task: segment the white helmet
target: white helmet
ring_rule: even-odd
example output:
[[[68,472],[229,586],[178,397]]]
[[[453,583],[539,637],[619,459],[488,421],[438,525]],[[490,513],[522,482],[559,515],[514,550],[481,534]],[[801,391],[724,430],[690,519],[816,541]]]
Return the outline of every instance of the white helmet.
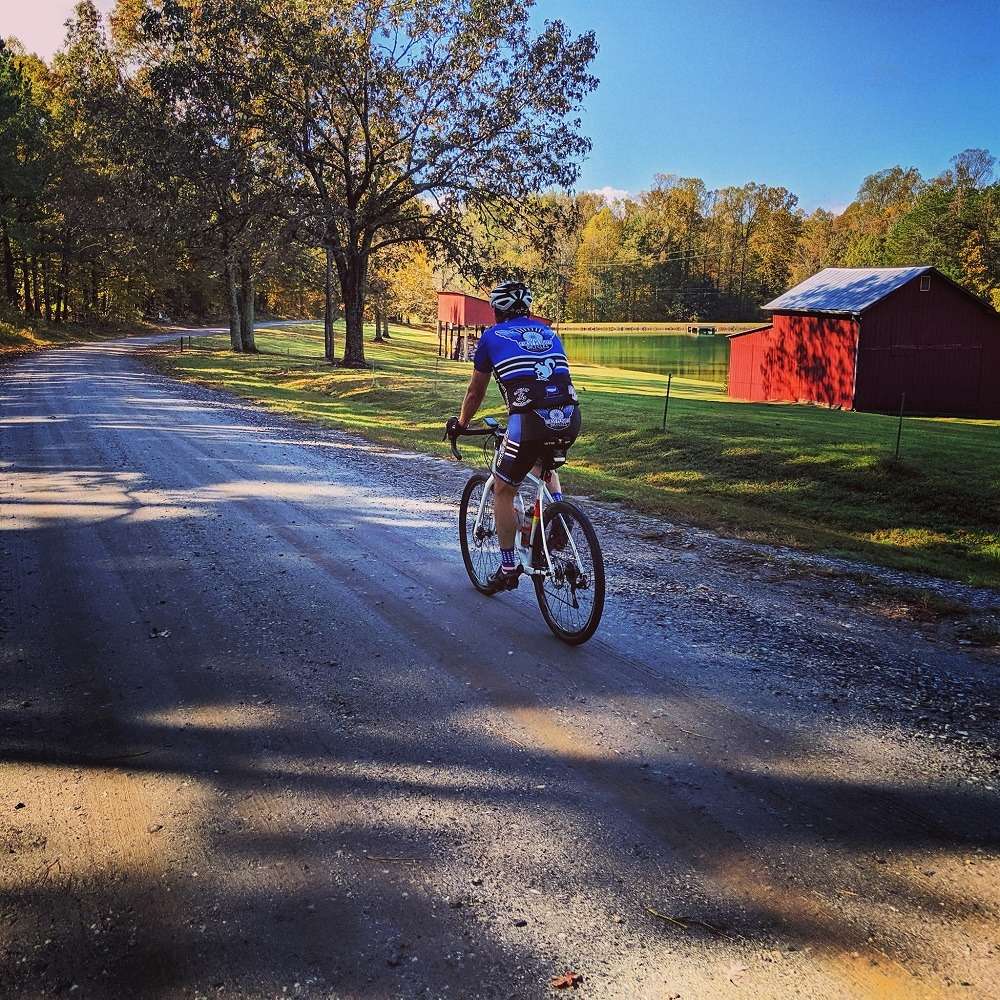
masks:
[[[522,306],[525,313],[529,312],[532,301],[531,291],[525,283],[515,280],[502,283],[492,290],[490,297],[490,303],[494,310],[501,313],[509,313],[517,311]]]

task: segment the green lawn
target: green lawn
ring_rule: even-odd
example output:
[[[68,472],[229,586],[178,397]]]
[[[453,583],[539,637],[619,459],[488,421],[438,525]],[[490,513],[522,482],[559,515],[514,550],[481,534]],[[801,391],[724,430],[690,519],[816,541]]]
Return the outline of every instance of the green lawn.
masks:
[[[738,536],[859,557],[887,565],[1000,587],[1000,422],[912,418],[904,422],[901,463],[891,462],[897,423],[894,417],[825,410],[816,407],[731,402],[718,386],[674,378],[667,432],[660,431],[665,379],[660,375],[587,365],[573,367],[583,406],[584,431],[571,454],[571,468],[564,478],[570,490],[617,501]],[[259,357],[232,355],[225,336],[196,342],[194,350],[164,353],[162,364],[174,374],[219,386],[298,417],[362,433],[376,440],[445,455],[448,447],[439,440],[444,420],[458,410],[471,365],[437,360],[435,334],[395,327],[389,345],[365,344],[373,372],[335,370],[321,363],[322,329],[314,324],[258,332]],[[502,414],[498,393],[491,387],[486,413]]]

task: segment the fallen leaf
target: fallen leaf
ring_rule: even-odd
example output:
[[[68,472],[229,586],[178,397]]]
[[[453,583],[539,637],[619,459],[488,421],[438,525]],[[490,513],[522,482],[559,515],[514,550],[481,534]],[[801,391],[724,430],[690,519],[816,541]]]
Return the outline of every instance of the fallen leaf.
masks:
[[[554,989],[565,989],[570,988],[575,989],[583,979],[582,975],[571,971],[568,971],[563,974],[553,979],[550,983],[550,987]]]

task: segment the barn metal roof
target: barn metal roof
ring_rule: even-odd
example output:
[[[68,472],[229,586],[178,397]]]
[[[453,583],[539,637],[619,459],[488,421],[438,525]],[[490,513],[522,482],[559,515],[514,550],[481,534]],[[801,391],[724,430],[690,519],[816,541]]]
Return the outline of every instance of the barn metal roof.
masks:
[[[795,311],[857,314],[865,310],[917,276],[932,269],[925,266],[896,268],[826,268],[761,307],[769,311]]]

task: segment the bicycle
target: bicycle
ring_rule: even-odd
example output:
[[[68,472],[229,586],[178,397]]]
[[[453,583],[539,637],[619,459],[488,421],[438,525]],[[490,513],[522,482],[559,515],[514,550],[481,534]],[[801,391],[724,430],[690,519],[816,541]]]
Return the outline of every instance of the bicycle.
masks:
[[[542,615],[549,628],[561,640],[574,646],[594,636],[603,612],[605,596],[605,569],[601,547],[595,530],[585,512],[567,500],[554,501],[545,483],[549,474],[565,462],[566,448],[556,441],[545,450],[540,477],[530,472],[522,485],[535,493],[530,515],[521,489],[515,496],[516,533],[515,544],[525,575],[531,578]],[[459,432],[464,436],[485,436],[484,452],[491,474],[475,473],[465,485],[460,505],[459,532],[463,560],[473,586],[482,593],[490,594],[486,584],[501,560],[492,502],[495,462],[506,427],[493,418],[485,418],[483,428]],[[453,438],[450,450],[459,461],[462,457]]]

